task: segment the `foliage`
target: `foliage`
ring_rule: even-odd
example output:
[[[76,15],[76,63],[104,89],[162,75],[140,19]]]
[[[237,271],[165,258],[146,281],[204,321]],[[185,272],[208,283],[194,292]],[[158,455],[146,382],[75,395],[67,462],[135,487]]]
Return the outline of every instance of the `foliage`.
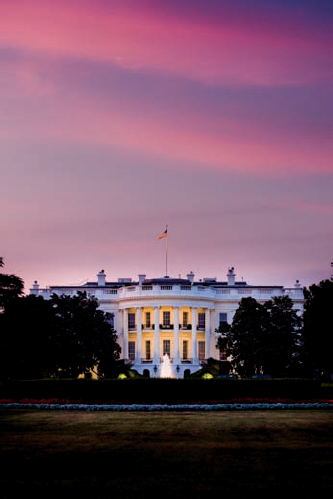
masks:
[[[100,377],[108,376],[120,354],[120,348],[116,340],[116,334],[109,322],[109,315],[98,309],[98,301],[94,298],[88,298],[85,293],[79,293],[73,297],[53,295],[50,300],[45,300],[41,297],[31,295],[10,300],[7,305],[2,318],[3,325],[0,338],[1,353],[0,354],[2,379],[29,379],[60,374],[64,377],[76,377],[81,373],[97,368]]]
[[[312,371],[317,371],[318,375],[329,377],[333,372],[333,345],[332,322],[333,290],[333,282],[328,280],[320,281],[319,285],[314,284],[308,288],[304,288],[304,292],[305,302],[304,306],[303,351],[303,360]]]
[[[227,354],[232,357],[232,364],[237,373],[242,376],[249,377],[254,375],[267,374],[277,377],[285,376],[298,362],[298,357],[300,345],[299,331],[301,326],[301,320],[293,306],[293,301],[287,296],[282,297],[276,297],[269,301],[262,304],[251,297],[243,298],[236,312],[231,326],[226,326],[223,336],[218,339],[218,346],[222,348],[227,347]]]
[[[214,377],[221,375],[226,375],[230,373],[231,369],[231,363],[228,361],[220,361],[213,358],[207,359],[207,363],[204,367],[197,371],[191,374],[190,378],[202,378],[206,374],[212,375]]]
[[[23,280],[19,277],[15,275],[11,274],[6,274],[0,273],[0,310],[12,299],[22,295],[23,293],[24,284]],[[0,256],[0,267],[4,266],[3,258]]]

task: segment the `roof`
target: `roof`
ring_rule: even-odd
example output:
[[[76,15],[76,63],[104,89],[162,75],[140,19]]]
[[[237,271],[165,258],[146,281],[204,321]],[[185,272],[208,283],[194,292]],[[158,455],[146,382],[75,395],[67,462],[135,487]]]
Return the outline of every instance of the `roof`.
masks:
[[[176,278],[164,277],[160,277],[162,278],[145,279],[143,282],[144,285],[152,285],[156,284],[165,285],[191,285],[191,282],[187,279]]]

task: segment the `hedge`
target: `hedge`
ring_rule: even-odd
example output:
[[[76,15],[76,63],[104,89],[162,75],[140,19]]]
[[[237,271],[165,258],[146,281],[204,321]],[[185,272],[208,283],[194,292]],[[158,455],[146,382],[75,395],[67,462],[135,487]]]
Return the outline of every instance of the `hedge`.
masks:
[[[318,399],[322,397],[320,381],[314,380],[267,379],[251,380],[217,379],[190,379],[128,379],[106,380],[89,380],[85,379],[69,380],[52,379],[21,381],[5,381],[0,388],[0,398],[13,400],[30,399],[60,399],[81,400],[85,403],[92,403],[97,400],[101,403],[130,404],[142,403],[151,404],[201,403],[246,398],[305,400]]]

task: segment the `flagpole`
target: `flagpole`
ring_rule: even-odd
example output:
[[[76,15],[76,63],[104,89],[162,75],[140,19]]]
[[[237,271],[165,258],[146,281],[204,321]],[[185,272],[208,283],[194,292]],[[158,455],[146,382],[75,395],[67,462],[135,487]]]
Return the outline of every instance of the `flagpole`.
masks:
[[[166,242],[166,276],[168,276],[167,269],[167,263],[168,247],[168,233],[167,231]],[[168,225],[166,225],[166,232],[168,229]]]

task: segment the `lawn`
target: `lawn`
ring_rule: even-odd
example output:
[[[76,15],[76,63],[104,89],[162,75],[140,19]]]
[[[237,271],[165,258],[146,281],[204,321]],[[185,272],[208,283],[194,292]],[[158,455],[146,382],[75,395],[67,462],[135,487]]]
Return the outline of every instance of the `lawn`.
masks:
[[[205,498],[209,493],[230,498],[269,497],[291,497],[297,494],[304,498],[313,498],[313,487],[319,493],[333,493],[333,416],[331,411],[309,411],[198,413],[93,413],[69,411],[0,410],[1,478],[1,497],[6,498],[33,493],[35,497],[40,497],[147,498]]]

